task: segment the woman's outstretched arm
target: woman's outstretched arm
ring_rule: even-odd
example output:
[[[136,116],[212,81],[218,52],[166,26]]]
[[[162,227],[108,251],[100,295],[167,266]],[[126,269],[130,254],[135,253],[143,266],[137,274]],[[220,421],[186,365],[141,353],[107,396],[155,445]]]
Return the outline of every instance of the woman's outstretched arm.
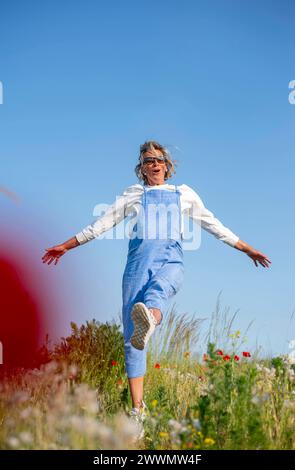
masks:
[[[251,246],[242,240],[240,238],[236,244],[235,244],[234,248],[244,252],[245,253],[252,259],[256,266],[258,266],[257,262],[258,262],[264,267],[269,267],[268,263],[272,264],[268,257]]]
[[[67,251],[80,245],[80,244],[75,236],[59,245],[57,245],[47,249],[45,249],[46,251],[45,255],[42,257],[43,263],[47,263],[49,265],[54,261],[55,261],[55,265],[57,264],[61,256],[63,256]]]
[[[228,228],[223,225],[220,220],[215,217],[214,214],[205,207],[203,202],[198,194],[190,187],[186,186],[187,199],[191,204],[191,209],[189,214],[195,221],[200,222],[202,227],[207,231],[215,236],[215,237],[233,247],[247,254],[253,261],[256,267],[259,263],[264,267],[269,267],[268,263],[272,263],[267,256],[245,242],[239,238],[239,236],[234,233]]]
[[[92,223],[86,226],[82,231],[63,243],[46,249],[46,252],[42,258],[43,262],[50,264],[54,261],[56,266],[61,256],[71,249],[88,242],[100,236],[100,235],[114,226],[124,219],[132,209],[134,203],[140,199],[143,190],[141,185],[136,184],[128,187],[121,196],[117,197],[116,201],[110,206],[103,215],[99,217]]]

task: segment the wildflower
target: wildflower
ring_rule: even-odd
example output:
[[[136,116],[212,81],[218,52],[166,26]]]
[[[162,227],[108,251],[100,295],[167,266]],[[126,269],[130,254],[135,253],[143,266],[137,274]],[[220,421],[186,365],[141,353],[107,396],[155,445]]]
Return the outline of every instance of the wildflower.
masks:
[[[119,386],[123,385],[123,381],[121,378],[117,380],[117,385]]]
[[[77,376],[78,374],[78,369],[76,365],[72,364],[69,368],[69,378],[70,380],[74,380]]]
[[[223,360],[226,361],[230,360],[230,356],[226,355],[224,357],[223,355]]]
[[[51,361],[46,364],[41,366],[41,370],[44,372],[49,374],[52,373],[56,372],[57,368],[58,370],[58,365],[56,361]]]
[[[211,438],[206,438],[204,439],[204,443],[206,446],[210,446],[214,444],[216,442]]]
[[[182,428],[182,424],[175,420],[171,419],[168,422],[169,426],[170,426],[175,430],[173,431],[180,432]]]
[[[121,413],[116,416],[115,421],[115,426],[112,430],[110,428],[111,434],[106,441],[105,439],[105,444],[108,444],[107,440],[111,444],[113,448],[118,449],[126,448],[126,445],[134,444],[140,434],[142,429],[141,427],[141,423],[136,420],[130,418]],[[108,446],[104,448],[109,448]]]
[[[43,375],[43,371],[40,370],[36,368],[33,369],[29,371],[29,375],[33,376],[40,377]]]
[[[240,338],[240,334],[241,334],[240,330],[237,330],[237,331],[228,335],[230,337],[234,339],[235,338]]]
[[[270,393],[265,393],[261,395],[254,394],[252,397],[251,402],[256,405],[260,405],[267,401],[268,401],[270,395],[268,394]]]
[[[80,384],[79,386],[75,388],[74,392],[76,400],[78,405],[82,410],[86,411],[86,413],[95,414],[99,411],[99,403],[97,397],[96,391],[88,387],[87,384]]]
[[[169,436],[170,435],[166,432],[159,432],[159,437],[161,438],[165,438]]]
[[[245,351],[241,354],[243,354],[243,357],[251,357],[251,356],[250,352]]]
[[[187,378],[189,378],[193,380],[197,380],[198,379],[197,376],[194,375],[190,373],[188,373],[184,376]]]
[[[192,424],[195,429],[200,430],[201,428],[201,423],[199,419],[192,419]]]
[[[235,354],[234,359],[235,361],[239,361],[240,359],[240,357],[236,355]]]
[[[11,403],[20,404],[27,402],[30,398],[30,396],[28,392],[20,390],[18,390],[10,397],[10,401]]]
[[[5,425],[9,428],[15,428],[16,424],[15,419],[11,418],[12,417],[8,417],[6,418],[5,419]]]
[[[99,423],[96,419],[89,417],[75,415],[71,415],[68,419],[68,424],[76,431],[89,437],[95,437],[108,438],[112,433],[111,429],[110,429],[105,425],[103,423]]]
[[[111,364],[113,366],[115,366],[119,363],[117,361],[113,360],[112,359]]]
[[[207,354],[203,354],[203,360],[206,361],[208,360]]]
[[[27,407],[21,410],[19,414],[20,418],[24,419],[28,419],[31,414],[32,414],[33,410],[33,408],[29,406],[30,407]]]
[[[293,401],[291,401],[287,399],[288,400],[284,400],[283,405],[283,407],[290,409],[292,409],[294,406],[295,405],[291,402]]]
[[[158,400],[154,399],[153,401],[152,399],[151,405],[153,408],[157,406],[158,402]]]
[[[12,436],[7,439],[7,441],[8,445],[12,448],[15,449],[19,447],[20,443],[18,439],[16,437]]]
[[[222,350],[218,350],[217,353],[217,355],[222,356],[223,356],[223,351]]]
[[[295,364],[295,354],[293,350],[292,352],[288,354],[290,355],[284,356],[283,357],[283,362],[287,365],[291,365]]]
[[[153,366],[157,369],[160,369],[160,365],[161,364],[157,363]]]
[[[185,352],[184,355],[185,359],[186,358],[190,356],[190,352]]]
[[[22,431],[21,433],[20,431],[19,437],[21,441],[25,444],[30,444],[34,441],[33,440],[31,433],[26,431]]]

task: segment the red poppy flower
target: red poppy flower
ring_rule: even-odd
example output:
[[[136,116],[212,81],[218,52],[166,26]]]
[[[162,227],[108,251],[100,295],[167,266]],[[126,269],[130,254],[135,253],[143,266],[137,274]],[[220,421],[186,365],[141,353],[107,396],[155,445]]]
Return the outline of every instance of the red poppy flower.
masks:
[[[223,351],[222,350],[218,350],[217,353],[217,355],[222,356],[223,356]]]
[[[224,357],[223,355],[223,360],[227,361],[230,360],[230,356],[226,355]]]
[[[207,355],[208,354],[203,354],[203,360],[206,361],[208,360]]]
[[[251,357],[251,356],[250,352],[245,351],[242,353],[244,357]]]
[[[113,366],[115,366],[119,363],[117,361],[113,360],[112,359],[111,364]]]
[[[158,363],[157,362],[154,366],[155,368],[160,369],[160,364]]]
[[[117,381],[117,385],[119,385],[119,386],[123,384],[123,380],[122,379],[118,379]]]
[[[236,355],[234,356],[234,360],[239,361],[240,359],[240,357]]]

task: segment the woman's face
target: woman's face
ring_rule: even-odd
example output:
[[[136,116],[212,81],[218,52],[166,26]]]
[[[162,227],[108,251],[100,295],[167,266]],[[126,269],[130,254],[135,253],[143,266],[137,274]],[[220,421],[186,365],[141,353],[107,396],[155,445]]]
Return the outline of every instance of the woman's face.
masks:
[[[166,163],[156,160],[156,155],[159,156],[162,158],[163,154],[161,150],[155,149],[156,154],[157,155],[148,150],[143,156],[143,166],[142,171],[146,176],[148,181],[148,185],[152,186],[155,185],[160,185],[165,183],[165,174],[167,170]],[[146,158],[154,158],[154,161],[149,163],[144,163]]]

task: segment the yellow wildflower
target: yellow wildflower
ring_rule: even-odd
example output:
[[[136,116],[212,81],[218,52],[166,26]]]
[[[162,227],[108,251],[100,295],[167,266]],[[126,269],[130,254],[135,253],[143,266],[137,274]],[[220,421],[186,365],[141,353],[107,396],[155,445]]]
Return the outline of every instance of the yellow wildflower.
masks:
[[[214,444],[216,442],[211,438],[206,438],[204,439],[204,443],[206,446],[210,446]]]

